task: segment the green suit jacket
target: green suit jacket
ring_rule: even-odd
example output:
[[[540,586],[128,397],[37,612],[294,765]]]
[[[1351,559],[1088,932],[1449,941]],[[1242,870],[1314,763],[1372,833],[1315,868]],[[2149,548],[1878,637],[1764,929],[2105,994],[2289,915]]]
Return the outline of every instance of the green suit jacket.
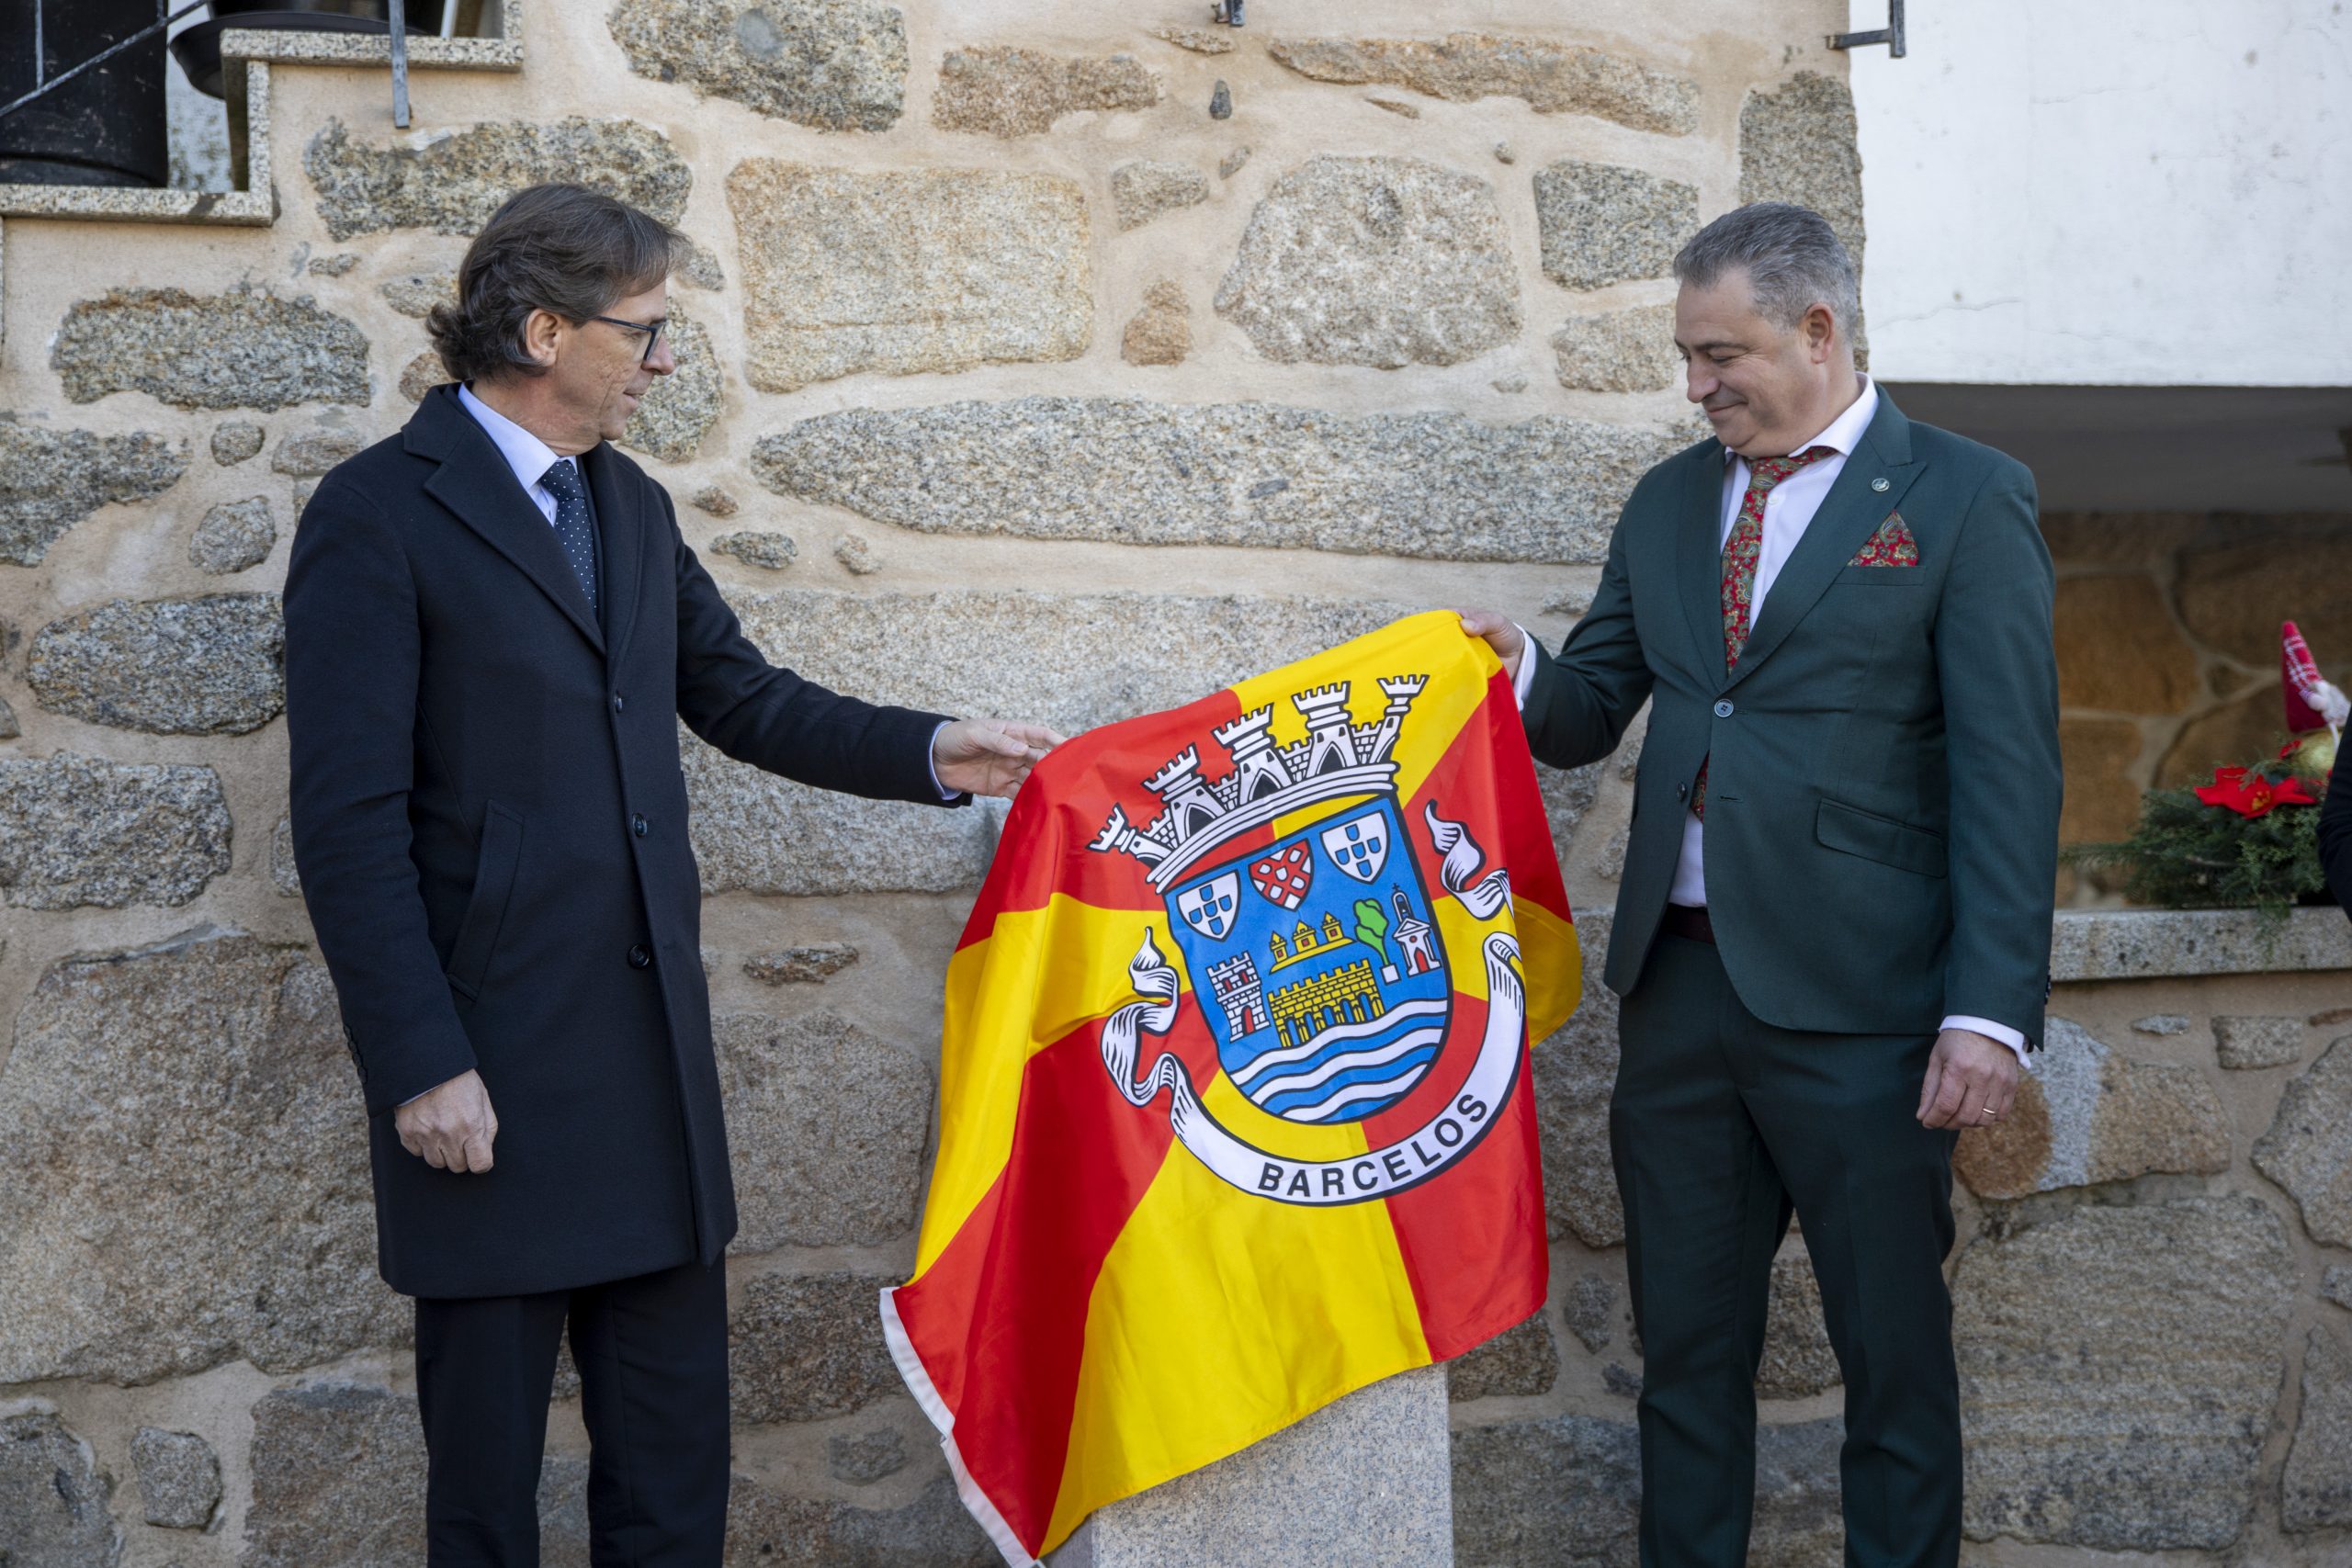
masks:
[[[1769,1024],[1817,1032],[1933,1032],[1947,1014],[1972,1014],[2010,1025],[2038,1043],[2047,996],[2061,777],[2052,619],[2053,580],[2029,470],[1995,450],[1905,418],[1882,390],[1877,412],[1762,603],[1736,670],[1725,673],[1720,602],[1724,448],[1711,438],[1649,470],[1621,513],[1594,604],[1555,658],[1537,648],[1525,717],[1534,755],[1558,768],[1584,764],[1610,753],[1645,699],[1651,702],[1605,981],[1622,995],[1638,980],[1668,899],[1693,781],[1709,761],[1703,859],[1710,912],[1724,967],[1746,1007]],[[1898,512],[1917,546],[1917,566],[1853,565],[1857,551]]]

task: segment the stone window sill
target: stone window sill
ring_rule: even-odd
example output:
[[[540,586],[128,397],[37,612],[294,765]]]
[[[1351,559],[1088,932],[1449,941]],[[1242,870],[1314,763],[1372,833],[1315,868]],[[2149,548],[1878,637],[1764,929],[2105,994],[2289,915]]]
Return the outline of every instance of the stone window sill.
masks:
[[[2281,924],[2267,924],[2253,910],[2064,910],[2054,920],[2052,973],[2056,983],[2352,969],[2352,924],[2343,909],[2333,908],[2295,908]]]

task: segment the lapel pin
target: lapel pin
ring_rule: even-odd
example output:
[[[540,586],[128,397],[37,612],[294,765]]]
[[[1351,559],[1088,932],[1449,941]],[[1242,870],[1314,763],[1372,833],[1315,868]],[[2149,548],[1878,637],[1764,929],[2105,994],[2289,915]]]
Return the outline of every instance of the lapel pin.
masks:
[[[1870,484],[1873,491],[1883,492],[1890,489],[1890,481],[1883,477],[1873,478]]]

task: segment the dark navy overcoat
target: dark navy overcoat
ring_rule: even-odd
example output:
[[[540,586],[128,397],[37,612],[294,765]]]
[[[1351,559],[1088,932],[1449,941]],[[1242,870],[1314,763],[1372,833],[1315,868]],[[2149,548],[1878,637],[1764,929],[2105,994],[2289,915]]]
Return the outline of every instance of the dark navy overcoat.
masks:
[[[292,837],[301,886],[366,1092],[383,1278],[398,1292],[431,1297],[506,1295],[576,1287],[718,1257],[737,1223],[699,943],[700,878],[689,843],[678,719],[727,755],[822,788],[940,805],[928,754],[939,716],[844,698],[764,662],[681,536],[667,492],[608,444],[583,456],[603,581],[598,615],[548,524],[487,435],[446,385],[428,394],[406,428],[326,475],[302,513],[285,596]],[[470,1067],[481,1071],[500,1123],[489,1173],[439,1171],[401,1147],[392,1118],[397,1105]]]

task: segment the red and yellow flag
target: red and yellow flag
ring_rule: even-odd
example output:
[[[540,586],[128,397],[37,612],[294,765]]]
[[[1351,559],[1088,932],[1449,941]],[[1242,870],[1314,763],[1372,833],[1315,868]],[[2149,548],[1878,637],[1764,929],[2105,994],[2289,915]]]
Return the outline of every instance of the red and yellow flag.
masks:
[[[1170,712],[1104,727],[1057,749],[1023,785],[947,976],[939,1148],[912,1281],[883,1295],[885,1327],[902,1374],[942,1435],[965,1502],[1015,1565],[1050,1551],[1094,1509],[1224,1457],[1376,1379],[1461,1354],[1536,1312],[1547,1285],[1544,1212],[1526,1052],[1568,1016],[1580,990],[1579,953],[1519,714],[1498,661],[1450,615],[1431,612]]]

